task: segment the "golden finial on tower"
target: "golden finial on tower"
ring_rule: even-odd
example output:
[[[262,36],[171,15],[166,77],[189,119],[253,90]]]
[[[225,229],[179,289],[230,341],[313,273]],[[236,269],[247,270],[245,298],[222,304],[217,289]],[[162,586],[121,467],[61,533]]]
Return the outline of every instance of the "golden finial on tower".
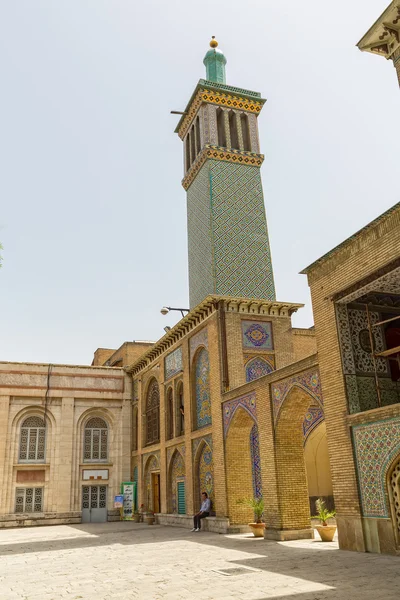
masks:
[[[210,45],[211,48],[216,48],[218,45],[218,43],[216,39],[215,40],[215,36],[212,36],[212,38],[209,45]]]

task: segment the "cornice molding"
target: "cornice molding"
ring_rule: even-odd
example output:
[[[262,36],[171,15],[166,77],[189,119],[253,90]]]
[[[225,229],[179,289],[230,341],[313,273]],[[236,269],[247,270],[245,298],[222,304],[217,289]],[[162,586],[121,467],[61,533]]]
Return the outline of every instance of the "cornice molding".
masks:
[[[223,107],[235,109],[252,113],[259,114],[265,102],[263,99],[248,98],[243,95],[214,90],[207,88],[200,87],[189,104],[186,110],[186,114],[178,125],[176,131],[182,140],[185,136],[198,112],[201,104],[205,103],[217,105]]]
[[[222,301],[226,312],[233,312],[245,315],[259,315],[275,317],[289,317],[305,304],[279,302],[260,299],[214,295],[206,296],[204,301],[194,308],[184,317],[169,331],[147,352],[133,364],[123,369],[134,376],[151,365],[156,360],[160,358],[164,353],[211,316],[216,311],[218,306]]]
[[[214,145],[206,144],[199,154],[182,181],[182,185],[186,191],[190,186],[203,165],[207,159],[211,159],[257,167],[260,168],[264,160],[264,155],[260,154],[233,149],[229,149]]]

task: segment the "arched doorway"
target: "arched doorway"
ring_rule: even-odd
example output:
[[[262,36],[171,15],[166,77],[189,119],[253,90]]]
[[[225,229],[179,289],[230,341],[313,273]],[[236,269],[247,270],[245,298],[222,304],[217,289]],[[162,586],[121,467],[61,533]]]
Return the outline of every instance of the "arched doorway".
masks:
[[[253,417],[243,407],[239,406],[232,417],[226,437],[225,449],[227,477],[227,491],[229,506],[229,519],[231,524],[244,524],[254,521],[254,516],[252,509],[243,504],[238,504],[239,500],[262,496],[259,450],[258,443],[258,429]]]
[[[305,413],[310,406],[317,406],[317,402],[304,388],[294,384],[287,394],[280,408],[275,430],[276,460],[281,527],[284,530],[305,530],[311,528],[308,484],[304,451],[304,435],[303,426]]]
[[[388,488],[394,533],[397,549],[400,545],[400,455],[398,455],[395,460],[388,474]]]
[[[160,512],[160,471],[159,460],[157,456],[151,455],[146,462],[144,473],[144,492],[145,490],[144,499],[145,509],[154,511],[156,513]]]
[[[323,498],[328,508],[334,509],[332,481],[329,458],[325,421],[321,421],[305,438],[304,447],[304,455],[311,515],[316,513],[315,503],[318,498]]]
[[[185,464],[181,453],[177,450],[175,450],[171,459],[168,472],[168,512],[178,514],[186,514],[186,500],[185,477]]]

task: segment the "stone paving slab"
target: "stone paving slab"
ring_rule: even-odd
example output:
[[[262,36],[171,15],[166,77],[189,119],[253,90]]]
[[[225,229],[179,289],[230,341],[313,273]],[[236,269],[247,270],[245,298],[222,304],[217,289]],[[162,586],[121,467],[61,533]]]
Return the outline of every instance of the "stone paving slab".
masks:
[[[274,598],[284,600],[400,600],[400,557],[345,552],[337,550],[337,543],[326,544],[316,541],[275,542],[252,538],[249,534],[227,536],[209,533],[191,533],[186,529],[150,526],[128,522],[103,524],[79,525],[0,530],[0,600],[129,600],[133,599],[160,600],[270,600]]]

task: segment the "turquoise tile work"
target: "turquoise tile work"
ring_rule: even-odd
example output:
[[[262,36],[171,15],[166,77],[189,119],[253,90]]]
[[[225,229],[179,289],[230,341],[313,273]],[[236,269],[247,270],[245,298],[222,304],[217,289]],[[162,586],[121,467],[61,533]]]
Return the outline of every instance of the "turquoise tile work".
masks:
[[[190,307],[196,306],[210,293],[225,295],[261,298],[275,301],[275,291],[261,179],[260,171],[258,167],[215,160],[206,161],[187,192],[188,214],[189,262]]]

